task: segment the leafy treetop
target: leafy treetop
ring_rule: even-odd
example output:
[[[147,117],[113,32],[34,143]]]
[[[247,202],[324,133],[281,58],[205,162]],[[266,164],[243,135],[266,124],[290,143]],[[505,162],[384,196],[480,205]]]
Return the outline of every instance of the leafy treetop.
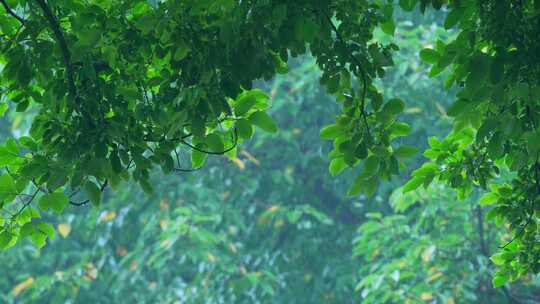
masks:
[[[373,79],[384,76],[386,67],[392,66],[392,52],[398,47],[391,43],[384,45],[373,39],[372,32],[377,26],[391,36],[395,30],[392,1],[324,0],[279,1],[259,0],[246,1],[222,0],[150,1],[0,0],[5,12],[0,17],[3,111],[9,100],[20,112],[35,104],[39,109],[28,135],[9,140],[0,149],[0,166],[7,168],[0,178],[0,200],[7,216],[1,218],[0,247],[12,246],[20,238],[28,236],[39,246],[54,232],[51,226],[37,219],[40,211],[52,210],[60,213],[67,205],[99,204],[101,194],[109,185],[114,188],[131,177],[150,192],[149,171],[159,165],[165,172],[193,170],[202,166],[208,154],[234,154],[238,143],[251,137],[254,126],[273,133],[277,127],[266,112],[268,98],[262,91],[252,88],[252,81],[287,71],[287,58],[311,51],[322,71],[321,81],[342,106],[342,113],[336,117],[336,123],[321,130],[321,137],[333,140],[334,148],[330,153],[335,174],[349,167],[360,166],[361,170],[349,191],[350,195],[373,194],[379,182],[398,173],[401,159],[415,154],[413,147],[392,145],[393,139],[410,134],[410,126],[396,120],[406,104],[399,98],[385,100],[372,84]],[[497,282],[513,279],[524,273],[538,271],[540,250],[537,243],[536,212],[540,190],[540,131],[538,127],[540,107],[540,0],[513,1],[399,0],[400,6],[406,10],[435,8],[449,10],[444,27],[460,29],[457,38],[448,44],[438,40],[433,48],[421,50],[420,57],[433,65],[430,76],[451,68],[447,86],[459,86],[458,98],[447,114],[455,117],[454,130],[444,140],[430,139],[431,148],[423,154],[432,160],[414,172],[404,192],[439,179],[459,189],[464,198],[475,185],[490,190],[480,202],[495,205],[487,216],[510,224],[516,238],[500,251],[503,261]],[[191,167],[182,167],[181,150],[191,151]],[[515,174],[508,182],[498,179],[499,171],[508,169]],[[71,197],[82,188],[89,200],[75,201]]]

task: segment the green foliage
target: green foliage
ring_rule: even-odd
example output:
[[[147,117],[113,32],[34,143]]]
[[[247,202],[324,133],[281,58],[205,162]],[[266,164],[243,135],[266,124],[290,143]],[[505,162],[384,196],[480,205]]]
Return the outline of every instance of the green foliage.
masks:
[[[67,204],[81,206],[89,202],[98,207],[107,186],[117,190],[124,181],[135,180],[147,194],[154,191],[150,175],[157,166],[167,173],[190,171],[202,167],[210,154],[226,155],[238,164],[237,146],[253,136],[254,127],[276,134],[277,125],[267,112],[269,96],[252,86],[255,80],[286,72],[289,58],[311,52],[321,70],[320,81],[341,106],[341,112],[319,134],[332,142],[330,173],[336,176],[350,166],[357,174],[347,194],[374,196],[379,186],[404,172],[405,158],[414,156],[414,150],[403,145],[403,138],[418,130],[406,115],[416,112],[413,101],[381,86],[377,81],[388,74],[392,65],[399,70],[399,49],[400,13],[391,1],[229,1],[74,1],[3,1],[0,19],[2,115],[10,107],[19,113],[37,109],[27,136],[8,140],[0,148],[0,164],[5,170],[0,177],[1,243],[5,248],[28,236],[39,248],[54,235],[49,224],[38,219],[38,211],[27,214],[36,200],[39,211],[63,211]],[[410,0],[397,2],[404,11],[448,11],[443,26],[454,31],[422,48],[418,58],[431,65],[430,77],[446,76],[445,88],[457,90],[455,101],[447,110],[436,102],[439,112],[452,118],[453,129],[441,140],[433,137],[423,155],[430,160],[414,171],[402,190],[407,193],[436,180],[457,188],[459,200],[467,198],[477,187],[489,192],[480,203],[492,206],[488,218],[509,226],[514,236],[495,256],[500,268],[492,281],[496,286],[540,270],[536,209],[540,198],[540,73],[539,6],[537,0],[505,1]],[[394,80],[408,73],[407,68],[389,76]],[[385,32],[385,38],[373,38],[377,31]],[[191,164],[182,168],[183,157]],[[403,35],[416,36],[413,30]]]
[[[536,288],[539,283],[537,278],[530,278],[525,282],[507,287],[503,290],[492,288],[491,276],[494,266],[502,264],[507,257],[496,256],[491,258],[495,265],[489,262],[490,255],[497,249],[497,244],[491,241],[504,236],[493,225],[484,221],[484,209],[475,205],[473,199],[458,203],[455,193],[444,185],[434,184],[425,189],[404,193],[400,188],[392,194],[390,200],[395,213],[385,216],[378,213],[367,214],[371,218],[359,227],[355,241],[354,254],[367,262],[359,268],[359,281],[356,288],[362,295],[363,303],[383,303],[392,302],[415,303],[421,302],[442,303],[510,303],[514,301],[521,303],[533,303],[528,290]],[[499,287],[508,281],[496,274],[493,278],[493,287]]]
[[[39,252],[25,241],[21,241],[11,250],[0,253],[7,275],[0,279],[0,302],[98,302],[102,303],[135,302],[152,302],[165,303],[179,300],[186,303],[213,302],[237,303],[304,302],[355,303],[354,280],[356,263],[351,257],[351,237],[362,217],[361,205],[344,199],[346,172],[343,178],[335,179],[320,173],[328,166],[328,161],[321,157],[321,145],[318,129],[331,121],[331,114],[338,110],[315,80],[321,75],[312,58],[290,61],[290,73],[260,86],[271,93],[272,115],[282,127],[277,134],[256,133],[251,141],[246,141],[235,157],[225,163],[219,158],[208,157],[207,164],[199,173],[169,174],[156,172],[150,177],[155,193],[147,197],[136,184],[125,183],[112,195],[107,191],[103,194],[99,208],[66,207],[65,213],[54,218],[57,237]]]

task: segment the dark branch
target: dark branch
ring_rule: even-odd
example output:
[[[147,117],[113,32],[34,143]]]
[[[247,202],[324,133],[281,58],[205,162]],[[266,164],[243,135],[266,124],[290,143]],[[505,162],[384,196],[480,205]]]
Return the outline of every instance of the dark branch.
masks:
[[[363,89],[361,102],[360,109],[362,118],[369,138],[372,138],[370,129],[369,125],[367,121],[367,114],[365,110],[365,106],[367,94],[368,78],[366,73],[362,67],[361,62],[357,59],[349,48],[348,45],[336,26],[334,24],[330,16],[325,12],[321,11],[324,15],[327,21],[335,33],[338,40],[342,45],[346,51],[351,60],[358,68],[362,82]]]
[[[48,5],[44,0],[36,0],[49,24],[59,45],[62,55],[64,63],[66,70],[66,74],[69,94],[72,98],[77,99],[77,89],[75,85],[74,75],[74,71],[73,67],[71,63],[71,55],[65,39],[64,34],[57,19]]]
[[[178,151],[175,149],[174,151],[173,149],[176,159],[176,161],[177,167],[173,168],[174,171],[179,172],[192,172],[200,170],[200,168],[191,168],[189,169],[185,168],[181,168],[180,159]]]
[[[74,206],[81,207],[87,205],[91,201],[88,199],[85,200],[80,202],[71,201],[70,199],[69,204]],[[108,180],[105,180],[103,184],[100,185],[100,191],[103,193],[108,186]],[[79,192],[79,189],[75,190],[70,197],[74,195]]]
[[[501,249],[503,249],[510,245],[512,243],[523,234],[528,225],[532,222],[534,213],[531,213],[528,218],[527,221],[514,236],[511,240],[504,245],[499,247]]]
[[[197,147],[187,142],[183,139],[181,139],[182,144],[183,144],[189,147],[194,150],[198,151],[202,153],[214,155],[222,155],[228,152],[233,150],[237,146],[238,138],[236,128],[234,128],[233,135],[233,140],[234,142],[232,146],[228,148],[223,151],[214,152],[212,151],[208,151]]]
[[[23,18],[17,15],[9,6],[6,1],[7,0],[0,0],[0,1],[5,9],[7,13],[16,19],[23,25],[27,24],[26,23],[26,20]]]

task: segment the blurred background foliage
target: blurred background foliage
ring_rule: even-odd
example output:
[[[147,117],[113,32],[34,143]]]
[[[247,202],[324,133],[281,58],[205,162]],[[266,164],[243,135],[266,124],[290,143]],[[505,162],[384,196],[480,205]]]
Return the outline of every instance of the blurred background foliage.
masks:
[[[439,184],[403,195],[399,188],[408,177],[408,172],[389,183],[381,184],[373,198],[345,196],[353,171],[332,177],[328,170],[327,154],[331,147],[319,138],[319,130],[332,122],[339,108],[318,84],[320,73],[311,57],[299,57],[289,62],[289,73],[258,85],[272,96],[272,114],[281,129],[278,134],[258,134],[239,148],[237,159],[214,157],[201,171],[172,175],[155,172],[153,178],[155,193],[148,197],[136,184],[126,184],[116,192],[108,192],[100,208],[70,206],[67,213],[46,220],[55,223],[57,237],[40,250],[27,241],[1,253],[0,302],[5,303],[446,303],[537,303],[540,299],[540,280],[530,276],[496,290],[490,287],[494,264],[489,258],[501,240],[509,240],[510,235],[484,220],[488,209],[477,204],[478,193],[463,203],[451,190]],[[414,132],[400,142],[424,149],[430,136],[441,137],[450,130],[451,122],[445,111],[453,97],[443,90],[444,75],[429,79],[426,65],[419,60],[417,52],[438,40],[447,40],[452,33],[442,30],[440,23],[443,18],[434,12],[426,15],[396,12],[398,21],[394,40],[401,49],[383,81],[376,84],[388,98],[398,96],[407,101],[406,120]],[[30,118],[11,111],[0,122],[1,136],[24,134]],[[424,161],[420,155],[408,163],[411,171]],[[391,39],[381,31],[376,31],[376,40]]]

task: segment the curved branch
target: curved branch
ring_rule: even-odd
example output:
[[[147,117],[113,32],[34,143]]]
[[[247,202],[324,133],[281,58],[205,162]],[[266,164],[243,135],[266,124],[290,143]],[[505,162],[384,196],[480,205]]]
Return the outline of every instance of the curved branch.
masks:
[[[74,71],[73,66],[71,62],[71,54],[67,45],[64,34],[57,19],[48,5],[44,0],[35,0],[42,10],[45,18],[46,18],[52,31],[59,45],[62,55],[64,63],[66,70],[66,75],[68,86],[69,95],[77,100],[77,89],[75,85],[74,75]]]
[[[176,172],[179,172],[188,173],[200,170],[202,168],[193,168],[189,169],[181,168],[180,159],[178,151],[175,149],[174,151],[173,149],[176,159],[177,167],[176,167],[172,169]]]
[[[0,2],[3,6],[8,14],[15,18],[16,19],[23,25],[27,24],[26,23],[26,20],[23,18],[19,16],[11,9],[6,1],[7,0],[0,0]]]
[[[233,140],[234,142],[232,146],[228,148],[223,151],[216,152],[204,150],[193,145],[187,142],[183,139],[181,139],[181,143],[191,148],[192,149],[202,153],[214,155],[222,155],[226,153],[231,151],[237,147],[238,140],[237,131],[235,127],[233,130]]]
[[[80,202],[76,202],[71,200],[70,199],[69,204],[74,206],[81,207],[87,205],[91,201],[88,199],[85,200]],[[101,184],[100,189],[101,192],[103,193],[107,187],[108,185],[108,180],[105,180],[103,184]],[[75,193],[79,192],[80,188],[73,192],[71,196],[77,194]]]

